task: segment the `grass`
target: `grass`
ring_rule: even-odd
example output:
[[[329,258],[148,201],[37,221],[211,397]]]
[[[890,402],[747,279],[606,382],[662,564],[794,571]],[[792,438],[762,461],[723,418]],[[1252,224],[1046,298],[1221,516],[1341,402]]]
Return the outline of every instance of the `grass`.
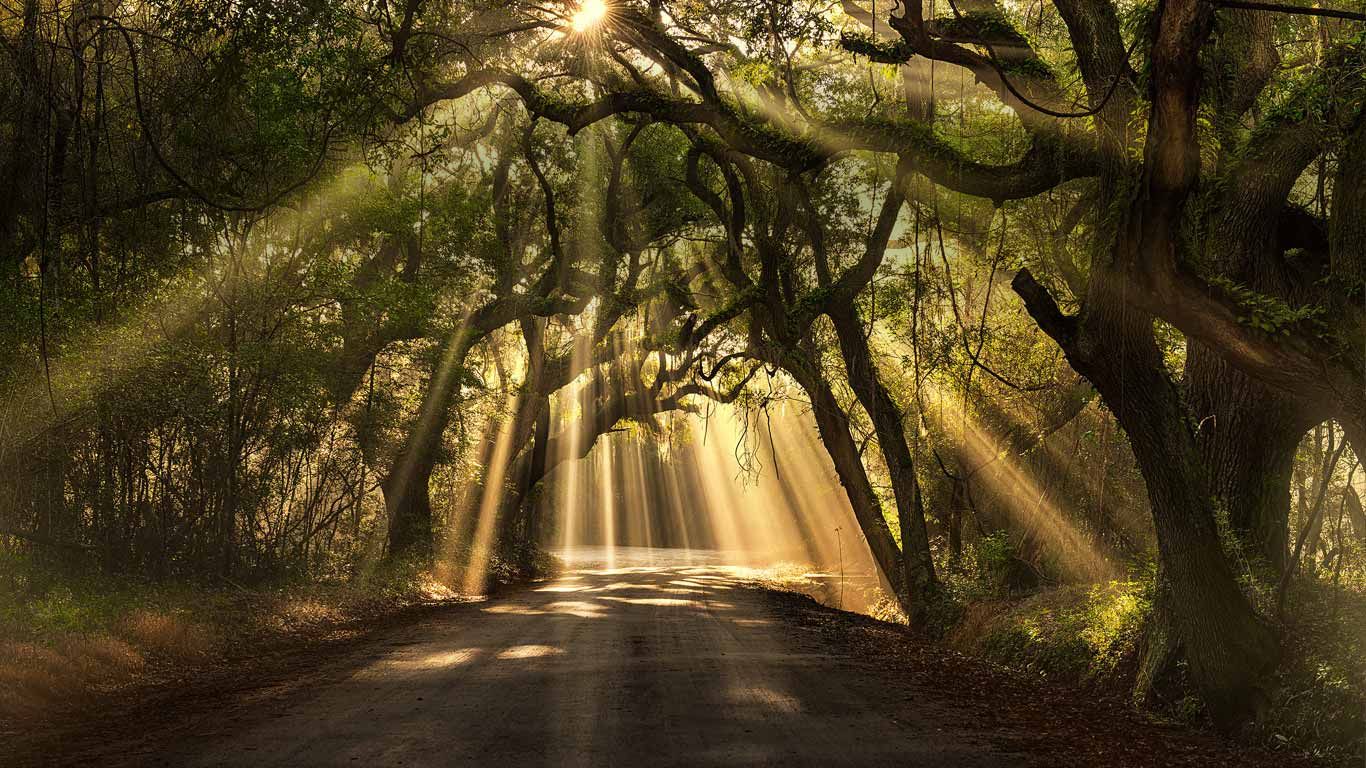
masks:
[[[1149,612],[1148,585],[1140,581],[1114,581],[1098,584],[1065,586],[1043,590],[1021,598],[974,602],[966,606],[957,625],[945,637],[949,645],[959,650],[984,655],[1004,663],[1075,682],[1113,687],[1131,670],[1144,620]]]
[[[408,606],[459,598],[447,588],[432,581],[422,569],[409,565],[384,568],[364,580],[278,584],[264,587],[167,585],[94,574],[58,575],[15,556],[0,554],[0,722],[41,718],[114,689],[168,671],[178,672],[237,656],[276,643],[325,634],[356,622],[374,622]]]
[[[1000,576],[1006,559],[995,542],[988,542],[981,553],[971,553],[963,567],[945,570],[946,588],[959,610],[944,639],[951,648],[1125,699],[1133,689],[1139,643],[1151,609],[1152,573],[1139,571],[1130,579],[1094,584],[1062,584],[1013,595]],[[1265,746],[1305,752],[1329,764],[1362,765],[1366,749],[1366,574],[1347,573],[1336,586],[1325,573],[1296,577],[1286,598],[1287,609],[1280,626],[1283,641],[1282,661],[1272,685],[1273,701],[1252,735]],[[1275,615],[1275,583],[1248,573],[1244,587],[1265,617]],[[1158,714],[1184,721],[1197,721],[1202,717],[1198,700],[1189,688]]]
[[[1307,579],[1294,584],[1286,602],[1294,607],[1284,626],[1283,662],[1277,676],[1275,698],[1262,731],[1266,740],[1307,746],[1315,755],[1359,767],[1366,758],[1366,584],[1356,580],[1341,586]]]

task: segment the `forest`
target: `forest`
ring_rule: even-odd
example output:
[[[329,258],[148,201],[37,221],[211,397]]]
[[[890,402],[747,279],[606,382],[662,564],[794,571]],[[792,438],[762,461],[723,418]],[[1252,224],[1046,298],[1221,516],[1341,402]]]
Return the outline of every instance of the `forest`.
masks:
[[[1028,754],[1045,765],[1359,765],[1366,755],[1366,451],[1366,183],[1366,8],[1282,0],[0,0],[0,742],[34,743],[35,764],[145,764],[107,728],[83,727],[85,754],[63,732],[146,699],[130,722],[158,723],[199,680],[252,676],[283,652],[324,665],[375,637],[412,636],[387,690],[470,702],[439,717],[450,744],[536,740],[499,731],[544,721],[546,765],[634,764],[682,724],[719,734],[726,754],[675,752],[665,765],[891,764],[872,744],[939,766]],[[528,765],[524,754],[441,752],[397,709],[372,718],[336,684],[314,709],[292,702],[284,723],[357,723],[298,743],[262,724],[210,743],[165,736],[171,765],[314,764]],[[1081,714],[1040,747],[969,708],[1050,710],[995,678],[1063,688]],[[734,657],[760,653],[852,659],[856,672],[749,669]],[[866,713],[865,738],[840,747],[818,701]],[[937,723],[962,732],[964,755],[919,751]],[[562,688],[617,675],[645,713],[620,714],[611,687]],[[683,677],[691,652],[724,666],[714,685]],[[575,706],[526,710],[547,684]],[[921,711],[889,734],[874,713]],[[444,658],[442,687],[416,672]],[[493,736],[465,732],[501,711]],[[223,749],[258,741],[258,759]]]

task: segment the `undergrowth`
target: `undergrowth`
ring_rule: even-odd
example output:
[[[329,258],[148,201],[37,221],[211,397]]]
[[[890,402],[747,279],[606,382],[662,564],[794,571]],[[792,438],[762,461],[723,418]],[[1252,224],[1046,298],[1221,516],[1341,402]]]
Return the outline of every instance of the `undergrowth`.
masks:
[[[228,582],[212,584],[165,584],[111,576],[92,570],[47,568],[20,555],[0,553],[0,721],[38,717],[164,670],[181,670],[248,653],[273,643],[325,634],[354,623],[371,622],[412,605],[461,598],[416,562],[383,563],[351,578],[314,582],[295,580],[248,588]],[[546,574],[553,566],[546,554],[521,552],[515,561],[497,556],[489,566],[491,589]]]
[[[946,643],[956,649],[1125,699],[1132,691],[1142,636],[1151,612],[1154,574],[1151,569],[1136,571],[1130,578],[1091,584],[1056,584],[1021,592],[1010,587],[1011,551],[1005,540],[989,539],[966,552],[962,562],[943,569],[945,590],[958,611],[945,632]],[[1264,572],[1242,563],[1243,589],[1259,611],[1282,631],[1282,662],[1269,686],[1274,693],[1270,705],[1252,735],[1265,746],[1305,752],[1333,764],[1362,765],[1366,749],[1366,574],[1339,573],[1337,585],[1329,574],[1307,573],[1291,581],[1283,617],[1276,614],[1276,583]],[[1181,720],[1198,720],[1201,716],[1197,698],[1183,680],[1186,692],[1154,714]]]

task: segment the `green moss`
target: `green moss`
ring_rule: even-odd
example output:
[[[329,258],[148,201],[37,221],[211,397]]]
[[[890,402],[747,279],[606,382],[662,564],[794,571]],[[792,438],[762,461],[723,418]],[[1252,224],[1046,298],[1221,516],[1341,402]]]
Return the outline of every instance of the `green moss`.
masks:
[[[1026,77],[1050,80],[1054,77],[1053,70],[1042,60],[1034,56],[1020,58],[1010,57],[998,57],[998,63],[1006,73]]]
[[[1024,46],[1029,44],[1026,38],[998,9],[988,11],[969,11],[955,16],[939,18],[934,21],[934,27],[943,37],[969,42],[981,42],[993,45],[1009,45]]]
[[[1272,335],[1288,335],[1295,326],[1307,324],[1315,327],[1316,331],[1321,331],[1324,308],[1320,306],[1308,305],[1293,307],[1276,297],[1260,293],[1219,275],[1208,280],[1210,284],[1224,292],[1244,313],[1238,317],[1239,322]]]
[[[843,33],[840,38],[840,47],[858,56],[864,56],[873,62],[887,64],[899,64],[909,61],[915,52],[909,43],[903,40],[889,41],[877,39],[870,35],[859,33]]]

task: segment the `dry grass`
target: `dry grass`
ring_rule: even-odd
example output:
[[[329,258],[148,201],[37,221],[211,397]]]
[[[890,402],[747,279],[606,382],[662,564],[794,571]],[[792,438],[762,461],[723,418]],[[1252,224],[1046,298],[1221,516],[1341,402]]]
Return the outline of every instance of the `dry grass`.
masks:
[[[239,588],[215,590],[126,586],[117,591],[60,585],[31,598],[19,589],[0,594],[0,726],[50,718],[90,702],[95,696],[167,674],[193,674],[195,669],[278,644],[324,634],[356,622],[376,620],[408,605],[457,599],[450,590],[414,576],[380,583],[252,590]]]
[[[287,632],[297,632],[310,630],[344,621],[348,613],[348,606],[334,602],[328,602],[314,595],[287,597],[278,601],[260,616],[261,624],[269,631]]]
[[[29,643],[6,643],[0,646],[0,716],[24,716],[44,710],[69,695],[75,686],[73,678],[61,671],[60,657],[55,651]]]
[[[214,651],[216,645],[212,633],[203,626],[171,613],[138,608],[116,624],[115,633],[131,642],[145,653],[163,660],[178,663],[193,663],[201,661]]]
[[[980,652],[985,638],[998,627],[1004,615],[1008,613],[1011,607],[1010,602],[1003,600],[987,600],[970,603],[964,606],[957,623],[951,627],[944,638],[946,645],[961,652],[974,653]]]
[[[145,658],[137,649],[122,640],[104,635],[79,635],[62,638],[51,646],[28,642],[7,642],[0,645],[0,717],[20,717],[36,715],[65,704],[79,703],[90,693],[104,686],[123,682],[145,668]]]

